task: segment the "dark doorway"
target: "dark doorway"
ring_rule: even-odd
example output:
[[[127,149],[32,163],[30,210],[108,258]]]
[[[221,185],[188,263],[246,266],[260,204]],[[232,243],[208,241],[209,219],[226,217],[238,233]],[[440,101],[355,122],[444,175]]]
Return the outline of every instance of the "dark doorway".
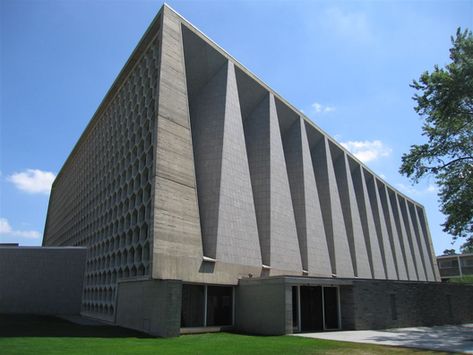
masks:
[[[324,328],[323,322],[322,293],[322,286],[300,286],[300,304],[301,312],[300,310],[301,322],[301,331],[307,332],[314,331],[322,331]]]
[[[232,325],[233,311],[233,288],[231,287],[208,286],[207,291],[207,326],[215,326]]]
[[[182,287],[182,295],[181,318],[181,327],[199,327],[204,325],[205,309],[204,305],[205,299],[205,289],[203,285],[198,285],[184,284]]]
[[[329,330],[330,329],[339,329],[339,311],[338,304],[339,306],[338,295],[338,287],[323,287],[324,297],[324,301],[325,323],[325,329]]]

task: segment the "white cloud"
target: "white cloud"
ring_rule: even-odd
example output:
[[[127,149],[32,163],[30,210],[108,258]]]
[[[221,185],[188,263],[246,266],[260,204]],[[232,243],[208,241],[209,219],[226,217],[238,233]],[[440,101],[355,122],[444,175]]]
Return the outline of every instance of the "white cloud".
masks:
[[[335,111],[335,107],[331,106],[327,106],[320,104],[322,103],[315,102],[310,106],[312,107],[314,112],[317,114],[327,113]]]
[[[34,169],[28,169],[22,172],[15,173],[7,177],[7,180],[11,182],[20,190],[33,194],[38,193],[49,194],[51,189],[52,184],[55,178],[55,174],[51,172]]]
[[[367,162],[376,160],[381,157],[385,157],[391,155],[392,149],[386,146],[379,140],[375,140],[373,141],[351,141],[341,142],[340,144],[347,149],[352,153],[360,160],[365,163]]]
[[[436,185],[434,184],[430,184],[426,187],[424,188],[415,188],[414,186],[408,185],[401,183],[399,183],[395,185],[398,189],[407,195],[421,195],[437,193],[438,189]]]
[[[333,32],[352,41],[359,43],[360,42],[370,42],[373,38],[373,32],[370,27],[368,19],[365,13],[361,12],[351,12],[334,7],[326,10],[323,15],[322,20],[327,27]]]
[[[32,230],[17,230],[13,229],[6,218],[0,218],[0,235],[6,235],[20,237],[30,239],[37,239],[41,236],[40,232]]]

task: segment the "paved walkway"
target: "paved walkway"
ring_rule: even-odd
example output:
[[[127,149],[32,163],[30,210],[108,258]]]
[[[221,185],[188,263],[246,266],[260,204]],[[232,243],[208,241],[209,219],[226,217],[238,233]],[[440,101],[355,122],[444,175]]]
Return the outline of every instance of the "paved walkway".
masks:
[[[436,327],[421,327],[403,328],[382,330],[338,331],[333,332],[307,333],[294,334],[295,336],[351,342],[408,347],[443,351],[458,352],[473,354],[473,324],[465,324],[463,325],[435,326]]]

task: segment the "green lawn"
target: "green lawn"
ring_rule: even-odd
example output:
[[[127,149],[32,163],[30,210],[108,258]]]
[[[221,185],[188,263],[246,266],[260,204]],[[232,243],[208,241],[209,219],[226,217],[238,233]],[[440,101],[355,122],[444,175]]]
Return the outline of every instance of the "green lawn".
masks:
[[[454,283],[469,284],[473,284],[473,275],[465,275],[462,277],[454,277],[448,280],[450,281],[447,282]]]
[[[39,317],[25,317],[19,319],[0,315],[0,354],[68,354],[180,354],[375,354],[408,353],[428,354],[432,352],[400,348],[320,340],[288,336],[277,336],[265,337],[223,333],[192,335],[187,335],[176,338],[161,339],[147,337],[143,334],[116,327],[90,326],[81,326],[55,318]]]

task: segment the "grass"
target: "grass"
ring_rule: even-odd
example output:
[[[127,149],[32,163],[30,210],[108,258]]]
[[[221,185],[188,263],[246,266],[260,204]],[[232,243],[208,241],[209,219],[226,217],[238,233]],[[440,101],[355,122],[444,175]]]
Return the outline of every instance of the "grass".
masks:
[[[117,327],[101,326],[86,326],[74,324],[60,319],[49,317],[8,317],[0,315],[0,351],[1,355],[20,354],[71,354],[111,354],[115,355],[126,354],[256,354],[380,354],[402,353],[432,354],[433,352],[418,350],[365,344],[361,344],[287,336],[254,336],[226,333],[187,335],[176,338],[161,339],[148,337],[144,334]]]
[[[449,279],[448,282],[453,283],[469,284],[473,284],[473,275],[465,275],[462,277],[454,277]]]

